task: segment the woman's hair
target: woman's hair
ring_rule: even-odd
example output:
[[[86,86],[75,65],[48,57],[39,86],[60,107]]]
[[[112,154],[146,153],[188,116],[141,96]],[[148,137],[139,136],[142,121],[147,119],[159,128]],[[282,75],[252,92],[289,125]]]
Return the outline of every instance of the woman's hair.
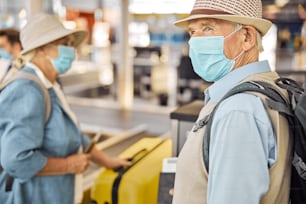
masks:
[[[35,54],[36,51],[34,50],[31,51],[25,54],[13,61],[13,67],[19,70],[20,69],[28,62],[30,62],[33,58]]]

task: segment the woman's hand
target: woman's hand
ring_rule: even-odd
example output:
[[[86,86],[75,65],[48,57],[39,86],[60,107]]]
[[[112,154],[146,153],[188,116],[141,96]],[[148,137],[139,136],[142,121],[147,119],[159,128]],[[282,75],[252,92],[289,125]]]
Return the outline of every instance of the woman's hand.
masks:
[[[127,160],[129,159],[123,159],[115,157],[114,158],[110,157],[104,152],[99,150],[94,146],[91,152],[90,151],[91,159],[91,160],[97,164],[106,167],[104,168],[112,169],[117,168],[123,166],[128,166],[132,164]]]
[[[67,162],[67,172],[76,174],[81,173],[83,173],[87,168],[89,164],[90,155],[88,154],[75,154],[66,158]]]
[[[75,154],[64,158],[53,158],[49,157],[46,164],[37,174],[37,176],[44,176],[59,175],[63,175],[68,173],[72,174],[76,174],[83,173],[87,168],[89,164],[90,155],[88,154]]]
[[[128,159],[114,158],[108,158],[108,159],[105,164],[105,167],[109,169],[113,169],[123,166],[130,166],[131,164],[130,160],[129,162]]]

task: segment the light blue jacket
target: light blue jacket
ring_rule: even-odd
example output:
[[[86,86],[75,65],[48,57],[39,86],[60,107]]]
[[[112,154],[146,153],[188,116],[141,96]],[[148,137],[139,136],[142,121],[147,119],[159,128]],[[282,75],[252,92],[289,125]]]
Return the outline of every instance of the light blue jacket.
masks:
[[[85,149],[89,143],[89,138],[85,137],[63,109],[55,92],[52,88],[48,89],[51,99],[52,108],[50,118],[46,125],[44,124],[45,112],[44,98],[40,87],[33,81],[26,79],[19,79],[8,85],[0,94],[0,161],[4,171],[0,176],[0,204],[73,204],[74,196],[74,174],[69,174],[54,176],[34,176],[45,166],[48,157],[66,157],[76,153],[81,143]],[[6,172],[14,177],[13,190],[7,193],[4,191]],[[22,70],[35,73],[33,69],[27,67]]]

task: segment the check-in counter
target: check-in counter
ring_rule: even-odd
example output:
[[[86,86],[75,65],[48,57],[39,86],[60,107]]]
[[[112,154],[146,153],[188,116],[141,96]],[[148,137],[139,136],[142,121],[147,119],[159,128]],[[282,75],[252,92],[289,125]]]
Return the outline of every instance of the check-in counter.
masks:
[[[182,106],[176,109],[175,111],[171,112],[170,116],[172,125],[173,141],[173,154],[172,154],[174,157],[178,155],[186,140],[189,131],[190,131],[194,124],[202,107],[203,107],[204,103],[202,100],[197,100]]]

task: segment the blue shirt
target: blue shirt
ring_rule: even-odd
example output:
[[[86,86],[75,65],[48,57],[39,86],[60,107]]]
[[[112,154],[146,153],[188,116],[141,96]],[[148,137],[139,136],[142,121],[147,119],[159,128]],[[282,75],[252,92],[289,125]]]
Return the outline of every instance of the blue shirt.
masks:
[[[0,176],[0,199],[1,204],[51,204],[73,204],[74,200],[74,174],[67,174],[55,176],[35,176],[46,164],[48,157],[61,157],[63,158],[76,153],[82,144],[84,148],[89,144],[89,139],[80,133],[78,128],[61,106],[59,99],[55,93],[53,88],[48,89],[51,100],[51,114],[47,124],[44,123],[45,109],[43,93],[36,82],[25,79],[19,79],[8,85],[5,89],[1,91],[0,98],[0,161],[4,171]],[[13,189],[10,193],[4,191],[6,172],[14,177]],[[25,68],[26,71],[35,72],[30,68]]]
[[[268,115],[260,98],[251,94],[246,93],[243,93],[232,96],[221,103],[217,110],[212,124],[211,135],[209,161],[209,170],[207,200],[207,204],[259,204],[261,197],[269,190],[269,169],[276,159],[276,142],[271,123]],[[245,78],[256,73],[269,72],[270,69],[267,61],[261,61],[250,64],[244,66],[231,72],[221,79],[209,87],[206,91],[206,103],[213,102],[217,102],[227,92]]]

